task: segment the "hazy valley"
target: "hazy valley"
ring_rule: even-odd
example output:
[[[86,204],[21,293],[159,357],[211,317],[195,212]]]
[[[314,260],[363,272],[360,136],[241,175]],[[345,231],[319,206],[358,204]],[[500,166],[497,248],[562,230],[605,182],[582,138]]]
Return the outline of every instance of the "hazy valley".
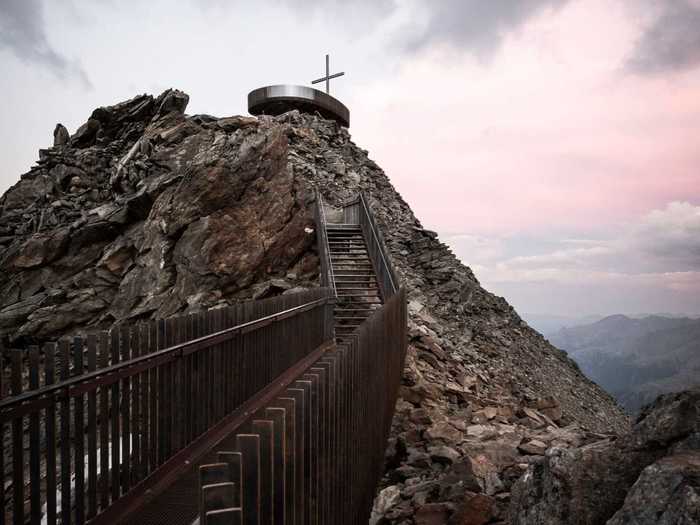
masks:
[[[700,384],[700,319],[651,316],[640,318],[632,318],[622,315],[613,315],[589,324],[561,328],[547,336],[551,343],[568,353],[578,364],[584,373],[612,394],[625,409],[634,414],[660,394],[679,391]]]

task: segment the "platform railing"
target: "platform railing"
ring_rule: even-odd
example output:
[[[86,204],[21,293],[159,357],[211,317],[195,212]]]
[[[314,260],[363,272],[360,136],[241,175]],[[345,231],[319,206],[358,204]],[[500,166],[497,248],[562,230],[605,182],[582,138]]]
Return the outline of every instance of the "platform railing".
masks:
[[[407,343],[406,290],[400,289],[353,333],[345,343],[321,349],[314,359],[300,367],[282,383],[267,394],[268,402],[256,406],[256,410],[218,447],[219,454],[211,457],[211,462],[200,466],[199,525],[239,524],[364,525],[368,523],[377,485],[383,473],[384,456],[405,358]]]
[[[314,210],[315,224],[317,239],[317,246],[320,262],[320,276],[321,286],[331,288],[335,297],[337,294],[334,273],[330,258],[330,250],[326,227],[327,223],[324,200],[319,191],[315,191],[315,205]]]
[[[399,282],[394,269],[380,229],[378,227],[365,194],[362,191],[358,196],[356,202],[350,205],[352,211],[351,213],[361,227],[363,234],[381,292],[383,300],[386,301],[398,292],[398,284]]]
[[[7,443],[0,455],[0,472],[6,474],[0,487],[0,501],[5,502],[0,523],[62,524],[113,523],[174,480],[195,459],[227,418],[267,386],[333,338],[333,292],[327,288],[323,288],[147,323],[119,327],[90,336],[10,352],[10,362],[0,375],[0,442]]]

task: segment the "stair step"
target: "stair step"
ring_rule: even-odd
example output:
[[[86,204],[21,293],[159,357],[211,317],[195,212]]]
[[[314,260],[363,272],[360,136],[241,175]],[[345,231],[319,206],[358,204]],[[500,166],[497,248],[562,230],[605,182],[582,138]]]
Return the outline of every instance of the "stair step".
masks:
[[[338,299],[348,298],[349,299],[356,299],[353,301],[347,301],[343,305],[341,301],[341,306],[349,306],[372,305],[382,305],[381,298],[378,296],[373,297],[367,296],[340,296],[339,294]],[[359,301],[355,300],[359,297],[363,297],[368,300],[363,301]]]

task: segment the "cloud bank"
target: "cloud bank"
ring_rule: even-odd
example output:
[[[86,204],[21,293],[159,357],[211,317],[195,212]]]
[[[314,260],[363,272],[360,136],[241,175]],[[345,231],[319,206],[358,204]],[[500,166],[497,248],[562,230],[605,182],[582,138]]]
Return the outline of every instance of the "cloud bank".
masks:
[[[632,71],[645,74],[654,74],[672,72],[700,66],[700,3],[695,0],[665,0],[661,2],[654,2],[653,6],[660,9],[655,19],[643,33],[636,45],[627,64]]]
[[[0,49],[7,49],[22,61],[45,66],[56,76],[61,79],[75,78],[86,87],[92,87],[87,75],[78,62],[70,60],[52,47],[48,40],[44,24],[43,7],[40,0],[0,0]]]
[[[503,39],[511,32],[522,26],[527,20],[548,8],[555,8],[566,4],[569,0],[444,0],[422,2],[426,19],[422,29],[415,34],[405,36],[407,48],[414,51],[433,45],[447,45],[472,52],[481,58],[489,58],[499,47]]]
[[[471,265],[487,287],[505,295],[510,299],[524,297],[531,311],[538,309],[542,313],[587,314],[597,313],[642,312],[700,313],[700,207],[687,202],[671,202],[661,209],[653,210],[608,238],[550,240],[545,238],[526,243],[532,254],[522,254],[523,247],[516,244],[521,240],[504,238],[489,238],[467,235],[447,236],[446,240],[464,262]],[[558,311],[551,301],[552,296],[558,296],[563,308],[573,306],[579,308]],[[535,292],[547,289],[551,296],[534,297]],[[610,305],[610,311],[605,311],[606,305]]]

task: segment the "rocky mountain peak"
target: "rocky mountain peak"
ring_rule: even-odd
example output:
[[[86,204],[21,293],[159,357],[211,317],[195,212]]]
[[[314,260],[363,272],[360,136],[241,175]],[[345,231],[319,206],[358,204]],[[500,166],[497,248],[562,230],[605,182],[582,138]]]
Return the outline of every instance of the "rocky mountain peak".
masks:
[[[375,509],[375,523],[496,523],[505,521],[513,483],[552,446],[575,447],[627,429],[628,420],[611,397],[586,378],[569,358],[529,327],[506,301],[484,290],[470,269],[462,264],[433,231],[425,230],[383,172],[337,123],[294,111],[277,117],[185,115],[188,95],[171,89],[159,96],[142,95],[122,103],[98,109],[68,140],[61,125],[54,132],[55,147],[40,151],[39,161],[0,200],[0,331],[9,345],[19,346],[143,319],[168,316],[319,285],[312,206],[316,188],[331,205],[338,206],[361,190],[367,193],[397,270],[408,291],[410,346],[387,459],[387,472]],[[481,516],[480,521],[466,521],[466,516]]]

